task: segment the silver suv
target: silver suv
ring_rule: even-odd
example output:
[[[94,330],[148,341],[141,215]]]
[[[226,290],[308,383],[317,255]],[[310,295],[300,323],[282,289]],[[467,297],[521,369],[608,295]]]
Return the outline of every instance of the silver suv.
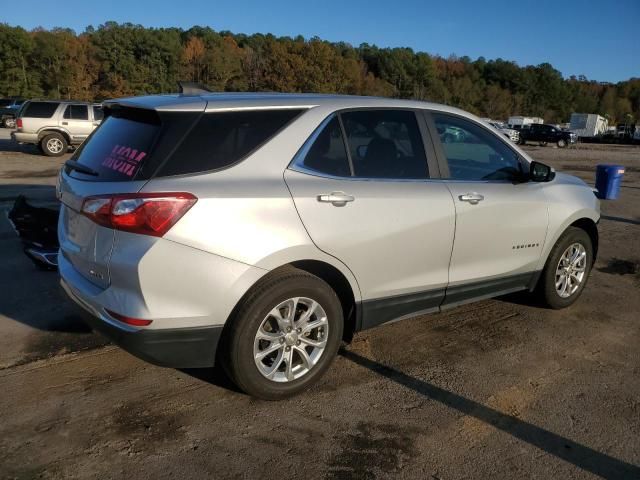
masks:
[[[103,119],[102,105],[85,102],[66,101],[32,100],[24,103],[19,111],[16,121],[16,130],[11,135],[14,140],[20,143],[27,143],[36,144],[46,156],[60,156],[67,152],[69,145],[76,146],[82,144]]]
[[[354,332],[406,317],[440,311],[461,304],[521,290],[536,291],[551,308],[569,307],[583,291],[598,248],[599,203],[589,185],[532,160],[500,133],[468,113],[450,107],[414,101],[362,97],[272,94],[155,95],[105,102],[105,121],[62,169],[57,190],[63,205],[59,222],[59,270],[68,295],[92,314],[87,320],[126,349],[151,362],[171,367],[207,367],[219,363],[242,390],[261,398],[278,399],[306,389],[327,370],[342,340],[349,340]],[[443,135],[454,129],[464,133],[456,142],[444,142]]]

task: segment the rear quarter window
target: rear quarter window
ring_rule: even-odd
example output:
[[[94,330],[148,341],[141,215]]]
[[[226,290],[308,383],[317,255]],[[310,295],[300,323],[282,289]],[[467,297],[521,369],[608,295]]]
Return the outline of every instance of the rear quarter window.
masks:
[[[298,109],[284,109],[280,110],[258,110],[248,111],[204,113],[198,122],[187,135],[173,154],[160,168],[155,176],[160,177],[196,173],[222,169],[239,162],[270,139],[303,111]]]
[[[101,121],[104,117],[104,113],[102,107],[98,106],[93,106],[93,113],[94,121]]]
[[[52,102],[43,102],[31,101],[33,102],[28,102],[24,108],[21,112],[21,117],[42,118],[51,118],[57,109],[60,103]]]

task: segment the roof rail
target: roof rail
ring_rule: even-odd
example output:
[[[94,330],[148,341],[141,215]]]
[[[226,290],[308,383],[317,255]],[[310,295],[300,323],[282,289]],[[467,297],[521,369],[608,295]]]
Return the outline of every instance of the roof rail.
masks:
[[[179,93],[183,95],[198,95],[212,92],[213,91],[201,84],[194,82],[178,81]]]

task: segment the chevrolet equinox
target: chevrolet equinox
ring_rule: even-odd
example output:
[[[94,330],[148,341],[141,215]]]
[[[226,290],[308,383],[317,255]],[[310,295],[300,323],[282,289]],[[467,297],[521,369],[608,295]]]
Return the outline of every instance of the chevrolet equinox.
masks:
[[[416,101],[330,95],[225,93],[145,96],[104,102],[104,121],[63,167],[57,187],[62,206],[59,224],[59,267],[63,287],[72,299],[91,313],[86,320],[121,346],[147,361],[170,367],[209,367],[218,362],[240,389],[259,398],[280,399],[310,387],[327,370],[341,344],[358,331],[403,318],[447,309],[461,304],[521,290],[534,292],[551,308],[564,308],[575,302],[584,288],[598,248],[599,204],[591,188],[578,178],[560,173],[534,160],[476,117],[456,108]]]

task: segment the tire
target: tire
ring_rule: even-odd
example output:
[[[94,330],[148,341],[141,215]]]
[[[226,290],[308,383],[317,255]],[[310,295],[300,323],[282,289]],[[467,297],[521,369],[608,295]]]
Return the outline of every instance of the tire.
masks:
[[[261,281],[247,294],[231,319],[222,341],[220,361],[225,372],[240,389],[255,397],[267,400],[279,400],[299,393],[309,388],[323,375],[336,355],[341,342],[343,330],[343,316],[341,304],[334,290],[320,278],[295,268],[286,268],[272,273],[265,280]],[[304,334],[304,312],[313,311],[307,325],[317,325],[322,323],[322,318],[326,318],[326,322]],[[297,299],[293,328],[290,333],[286,328],[291,307]],[[324,341],[324,350],[307,344],[313,342],[319,345]],[[276,319],[275,311],[280,311],[282,324]],[[258,361],[257,354],[272,351]],[[269,340],[259,339],[259,329],[263,338],[270,336]],[[305,365],[301,349],[307,353]],[[310,300],[316,302],[319,307],[308,308],[313,305]]]
[[[544,147],[548,146],[547,145],[547,142],[545,141],[541,141],[540,143],[539,141],[539,146]]]
[[[566,308],[571,305],[578,299],[585,287],[593,263],[593,247],[590,237],[584,230],[574,227],[569,227],[563,234],[551,250],[538,285],[538,292],[542,301],[551,308],[556,309]],[[582,267],[582,275],[576,289],[572,290],[576,281],[575,276],[571,276],[571,280],[574,284],[569,284],[567,290],[562,294],[563,287],[562,278],[557,276],[560,268],[560,260],[567,264],[565,255],[573,253],[570,249],[577,245],[582,246],[585,261],[575,264],[574,273],[581,275],[579,271]],[[558,278],[560,283],[560,287],[556,287]]]
[[[15,128],[16,124],[16,120],[13,118],[5,118],[3,124],[5,128]]]
[[[62,134],[58,133],[51,133],[42,138],[40,142],[41,149],[46,156],[51,156],[55,157],[60,156],[67,152],[68,146],[68,142]]]
[[[567,141],[563,139],[559,139],[557,142],[557,146],[560,148],[565,148],[567,145]]]

